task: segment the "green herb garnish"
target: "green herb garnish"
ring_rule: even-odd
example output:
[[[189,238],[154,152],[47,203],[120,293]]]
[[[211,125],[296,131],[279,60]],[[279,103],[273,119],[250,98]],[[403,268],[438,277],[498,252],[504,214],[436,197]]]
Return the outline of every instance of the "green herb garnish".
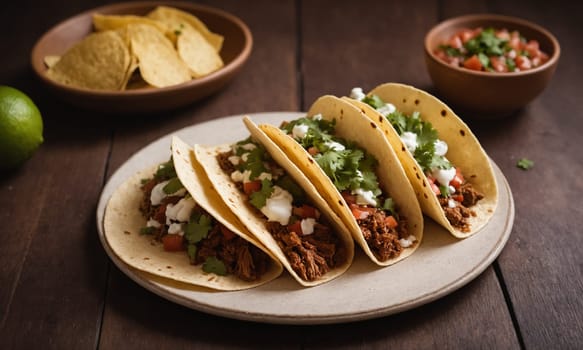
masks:
[[[227,270],[225,264],[214,256],[209,256],[203,264],[202,268],[203,270],[204,271],[208,273],[212,273],[223,276],[227,274]]]
[[[534,161],[531,160],[526,158],[522,158],[517,161],[517,167],[523,170],[527,170],[531,169],[534,165]]]
[[[156,228],[151,226],[146,226],[148,227],[141,227],[139,233],[142,235],[149,235],[153,234],[156,230]]]
[[[186,240],[190,243],[196,243],[207,237],[208,234],[212,227],[212,220],[210,216],[199,213],[194,213],[191,218],[189,222],[185,224],[184,231],[184,236]]]
[[[162,189],[165,194],[171,194],[175,193],[184,187],[183,185],[177,177],[170,179],[169,181]]]
[[[266,204],[267,199],[270,197],[274,189],[272,185],[270,180],[264,179],[261,183],[261,190],[254,192],[250,195],[250,203],[258,209],[263,208]]]

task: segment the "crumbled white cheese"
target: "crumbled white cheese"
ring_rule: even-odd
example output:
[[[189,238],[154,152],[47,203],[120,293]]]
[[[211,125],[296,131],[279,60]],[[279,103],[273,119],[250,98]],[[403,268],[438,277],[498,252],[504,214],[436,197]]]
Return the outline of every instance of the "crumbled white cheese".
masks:
[[[248,182],[251,175],[251,171],[250,170],[246,170],[243,172],[237,170],[232,173],[231,174],[231,179],[235,182]]]
[[[150,199],[152,205],[159,205],[161,202],[167,195],[163,190],[164,186],[170,181],[164,181],[154,186],[151,192]]]
[[[356,87],[351,90],[350,97],[359,101],[363,100],[366,96],[366,95],[363,91],[363,89],[359,87]]]
[[[435,169],[432,171],[432,175],[436,180],[439,184],[446,186],[449,185],[450,181],[455,177],[456,173],[456,168],[452,167],[448,169]]]
[[[435,148],[435,154],[439,156],[445,156],[448,150],[448,146],[447,143],[441,140],[436,140],[434,144]]]
[[[316,221],[315,218],[304,218],[306,219],[302,219],[300,224],[302,233],[304,235],[308,235],[313,234]]]
[[[293,127],[292,131],[292,135],[294,139],[303,139],[306,135],[309,129],[308,125],[302,124],[297,124]]]
[[[188,222],[194,208],[196,204],[192,197],[187,197],[180,200],[175,204],[168,204],[166,208],[166,212],[165,212],[167,220],[171,220],[181,222]]]
[[[356,195],[356,204],[361,205],[369,205],[376,206],[377,202],[376,201],[375,196],[372,191],[366,191],[362,189],[358,188],[360,189],[353,190],[351,194]]]
[[[271,173],[267,173],[263,172],[255,179],[258,180],[272,180],[273,177]]]
[[[242,157],[236,156],[231,156],[227,158],[229,159],[227,160],[229,160],[231,164],[235,165],[235,166],[240,164],[241,158]]]
[[[400,137],[402,141],[410,152],[414,152],[418,145],[417,140],[417,134],[416,134],[412,132],[404,131]]]
[[[313,116],[312,119],[317,121],[322,120],[322,116],[321,114],[317,114]]]
[[[376,109],[378,112],[385,116],[391,114],[396,111],[396,107],[392,104],[391,103],[387,103],[382,106]]]
[[[250,154],[248,151],[247,153],[243,153],[241,156],[241,160],[244,162],[247,162],[248,160],[248,158]]]
[[[163,190],[163,189],[169,182],[170,181],[165,181],[160,183],[155,186],[154,187],[151,192],[150,199],[152,205],[157,205],[161,204],[161,201],[169,195],[178,196],[182,196],[186,194],[186,189],[182,188],[175,192],[170,194],[166,194]]]
[[[147,227],[151,227],[158,228],[161,226],[161,223],[160,223],[156,220],[152,218],[151,218],[147,221],[146,225]]]
[[[250,151],[254,150],[257,146],[255,144],[251,143],[246,143],[248,144],[240,145],[239,146],[239,147],[245,150]]]
[[[266,200],[266,204],[260,211],[267,217],[269,221],[273,221],[278,222],[282,225],[287,225],[292,214],[292,204],[293,198],[291,194],[287,191],[278,186],[274,186],[273,191],[270,197]]]
[[[402,238],[398,240],[400,244],[403,248],[407,248],[411,246],[416,241],[417,241],[416,237],[414,235],[409,235],[406,239]]]
[[[329,142],[324,143],[325,146],[334,151],[343,151],[345,150],[345,146],[337,142],[333,141],[329,141]]]
[[[168,230],[168,234],[173,234],[184,235],[183,229],[183,225],[180,223],[172,223],[171,225],[170,223]]]
[[[447,204],[449,208],[454,208],[456,207],[456,203],[455,200],[454,200],[451,198],[449,198]]]

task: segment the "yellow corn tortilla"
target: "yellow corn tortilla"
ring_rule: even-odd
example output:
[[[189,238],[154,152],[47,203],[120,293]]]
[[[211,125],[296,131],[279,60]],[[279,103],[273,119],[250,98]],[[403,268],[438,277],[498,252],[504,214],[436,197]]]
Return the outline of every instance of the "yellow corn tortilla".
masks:
[[[391,265],[408,257],[416,250],[422,241],[423,233],[423,216],[412,187],[397,157],[378,128],[367,119],[363,117],[358,109],[349,103],[333,96],[321,96],[311,107],[306,115],[311,116],[321,114],[323,119],[329,120],[336,119],[336,135],[347,140],[355,142],[378,160],[379,164],[376,172],[381,189],[395,201],[398,211],[408,219],[408,232],[416,237],[417,241],[413,246],[404,249],[397,258],[381,261],[377,259],[366,242],[361,230],[348,205],[331,180],[307,151],[291,137],[287,135],[276,126],[265,124],[259,125],[260,129],[283,150],[293,163],[297,165],[314,185],[333,210],[340,215],[342,220],[351,233],[354,240],[358,243],[373,262],[381,266]]]
[[[129,266],[167,279],[223,291],[231,291],[252,288],[268,282],[278,277],[283,272],[283,267],[270,251],[254,238],[250,234],[224,204],[212,187],[201,168],[194,160],[191,147],[176,137],[172,141],[173,160],[178,177],[195,201],[212,216],[236,234],[262,250],[271,258],[270,267],[259,280],[251,282],[244,281],[233,275],[222,276],[202,271],[202,264],[191,265],[186,252],[165,252],[161,243],[153,242],[151,237],[139,233],[141,227],[146,226],[146,221],[138,210],[144,194],[140,188],[142,179],[151,177],[156,170],[157,166],[136,173],[117,188],[108,202],[104,218],[104,234],[108,244],[116,255]]]
[[[384,102],[393,104],[398,111],[410,115],[416,111],[420,113],[422,119],[431,123],[438,132],[439,138],[448,144],[448,151],[446,156],[455,166],[460,168],[464,177],[478,191],[484,194],[484,198],[471,208],[477,215],[470,218],[470,232],[463,232],[453,227],[449,222],[436,196],[431,189],[429,182],[414,157],[404,145],[396,131],[384,116],[368,105],[359,101],[345,97],[344,99],[359,107],[362,113],[375,122],[382,131],[397,154],[414,189],[423,212],[449,231],[454,237],[465,238],[474,234],[484,227],[493,215],[497,205],[498,197],[497,185],[489,158],[477,139],[470,129],[447,105],[435,97],[421,90],[408,85],[393,83],[387,83],[379,86],[370,91],[369,95],[378,95]]]
[[[229,176],[221,168],[216,156],[231,149],[229,144],[214,146],[195,145],[194,149],[196,158],[203,167],[212,183],[230,209],[254,235],[262,243],[277,257],[288,271],[301,285],[309,287],[322,284],[340,276],[350,267],[354,254],[354,243],[349,233],[344,226],[339,216],[333,212],[315,188],[303,174],[271,140],[257,128],[257,126],[246,116],[244,122],[254,139],[263,145],[272,157],[303,189],[330,224],[345,245],[347,258],[344,264],[329,271],[320,279],[313,281],[307,281],[303,279],[294,271],[284,253],[265,226],[267,221],[261,214],[249,206],[247,197],[236,186]]]

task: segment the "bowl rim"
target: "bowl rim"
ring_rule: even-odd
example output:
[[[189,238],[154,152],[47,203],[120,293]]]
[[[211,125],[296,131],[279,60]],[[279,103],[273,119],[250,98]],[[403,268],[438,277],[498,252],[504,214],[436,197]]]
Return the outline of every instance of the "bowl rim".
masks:
[[[449,18],[440,22],[432,27],[425,36],[424,43],[424,48],[427,56],[436,63],[451,70],[466,74],[477,76],[502,79],[506,79],[519,76],[531,75],[545,70],[555,65],[559,59],[561,51],[559,42],[555,36],[547,29],[535,23],[525,19],[517,17],[492,13],[477,13],[473,14],[468,14]],[[533,30],[539,32],[550,40],[553,48],[553,52],[548,61],[541,65],[535,68],[523,71],[515,72],[490,72],[476,71],[464,68],[453,66],[444,62],[434,54],[434,48],[429,45],[430,38],[436,36],[438,32],[457,23],[470,21],[473,20],[489,20],[505,22],[531,28]]]
[[[236,71],[249,57],[253,46],[253,38],[249,27],[238,17],[221,9],[205,5],[182,1],[128,1],[103,5],[86,10],[69,17],[59,22],[47,30],[36,42],[31,52],[30,59],[31,65],[37,76],[46,83],[60,89],[72,93],[90,96],[109,97],[129,96],[136,97],[170,93],[204,85]],[[235,24],[242,31],[244,39],[243,48],[233,60],[218,70],[201,78],[193,79],[187,82],[160,88],[143,88],[131,90],[102,90],[90,89],[68,85],[52,80],[46,76],[46,68],[41,71],[36,63],[41,44],[55,31],[59,28],[67,25],[84,17],[90,16],[94,13],[106,10],[110,12],[123,9],[150,7],[163,6],[177,7],[188,10],[197,10],[213,14]]]

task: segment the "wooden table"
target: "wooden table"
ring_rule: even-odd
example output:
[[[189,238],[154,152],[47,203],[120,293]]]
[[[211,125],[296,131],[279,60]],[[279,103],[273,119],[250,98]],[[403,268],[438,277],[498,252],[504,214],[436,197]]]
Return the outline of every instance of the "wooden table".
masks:
[[[24,90],[39,106],[45,122],[45,144],[20,170],[0,175],[0,349],[54,348],[58,349],[115,348],[409,348],[568,349],[583,348],[583,284],[582,263],[583,171],[581,94],[583,90],[581,2],[476,1],[261,1],[245,2],[234,0],[202,1],[236,14],[248,24],[255,38],[254,52],[241,74],[224,91],[188,107],[156,115],[113,118],[77,109],[54,99],[33,75],[28,59],[33,45],[43,32],[71,15],[111,1],[90,0],[41,2],[20,0],[4,5],[0,14],[0,83]],[[104,183],[127,158],[152,141],[179,128],[227,115],[280,110],[304,110],[321,94],[343,95],[356,85],[368,89],[386,81],[403,82],[434,92],[421,55],[425,31],[444,18],[471,12],[492,12],[519,16],[541,24],[555,34],[563,47],[560,64],[549,87],[530,105],[503,121],[484,123],[468,121],[492,159],[498,164],[512,188],[517,214],[509,241],[497,260],[472,282],[452,294],[421,307],[391,316],[354,323],[316,326],[271,325],[227,319],[195,311],[163,299],[134,283],[111,263],[97,237],[95,209]],[[523,156],[535,160],[535,167],[527,172],[517,168],[516,161]]]

